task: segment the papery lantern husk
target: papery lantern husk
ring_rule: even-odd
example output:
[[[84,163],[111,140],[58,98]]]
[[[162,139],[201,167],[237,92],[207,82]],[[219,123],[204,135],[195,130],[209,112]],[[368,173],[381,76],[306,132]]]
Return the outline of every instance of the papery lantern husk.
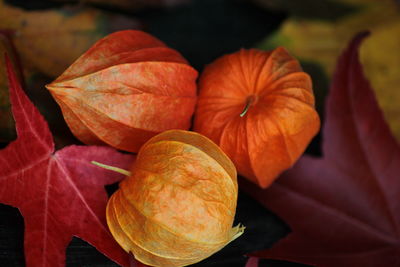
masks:
[[[195,114],[194,130],[205,135],[215,142],[234,162],[238,172],[253,182],[264,188],[270,185],[278,176],[283,171],[293,165],[304,151],[312,138],[319,131],[320,123],[319,117],[314,107],[314,98],[311,79],[302,69],[299,63],[285,49],[281,47],[269,52],[253,49],[240,51],[229,55],[225,55],[206,67],[200,78],[198,102]]]
[[[144,32],[132,30],[127,30],[114,33],[102,39],[79,58],[59,77],[47,87],[61,108],[65,120],[74,135],[84,143],[92,145],[102,145],[106,144],[122,150],[137,152],[142,144],[156,134],[169,129],[188,129],[196,101],[196,83],[197,73],[177,51],[167,47],[159,40]]]
[[[107,206],[107,222],[113,236],[126,252],[132,252],[136,259],[148,265],[165,267],[184,266],[195,263],[211,255],[242,234],[245,227],[236,226],[232,228],[236,207],[238,190],[236,176],[236,169],[228,157],[212,142],[207,138],[197,133],[179,130],[171,130],[160,134],[149,140],[140,150],[131,172],[131,176],[120,183],[120,189],[115,192],[110,199]]]

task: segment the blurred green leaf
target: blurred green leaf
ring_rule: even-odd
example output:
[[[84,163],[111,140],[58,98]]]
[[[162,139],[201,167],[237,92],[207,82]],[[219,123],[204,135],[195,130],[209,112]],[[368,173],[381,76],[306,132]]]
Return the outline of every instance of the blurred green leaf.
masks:
[[[358,11],[335,21],[312,20],[301,18],[290,18],[283,23],[277,32],[260,43],[259,47],[263,49],[270,49],[279,45],[285,46],[295,56],[304,61],[320,66],[330,79],[338,56],[346,44],[354,34],[364,30],[371,30],[372,34],[363,44],[361,48],[361,59],[366,74],[377,94],[378,101],[395,136],[400,140],[400,94],[400,90],[396,90],[400,82],[400,55],[398,51],[400,43],[400,13],[397,3],[391,0],[337,0],[337,2],[346,3],[357,6]],[[314,87],[316,95],[324,95],[328,87],[319,87],[321,83],[317,81]],[[313,78],[318,76],[314,69],[310,73]],[[324,103],[317,103],[321,107]]]

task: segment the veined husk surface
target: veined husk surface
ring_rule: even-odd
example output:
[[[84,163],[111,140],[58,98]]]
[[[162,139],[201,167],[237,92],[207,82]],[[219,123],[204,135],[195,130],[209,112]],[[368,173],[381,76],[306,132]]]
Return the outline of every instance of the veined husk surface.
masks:
[[[141,149],[138,154],[137,159],[131,171],[132,175],[120,184],[120,189],[113,194],[107,206],[107,222],[114,237],[121,246],[128,252],[132,252],[136,259],[148,265],[165,267],[184,266],[198,262],[216,252],[243,233],[244,227],[238,226],[232,228],[236,207],[238,190],[235,166],[229,159],[212,141],[197,133],[179,130],[171,130],[160,134],[149,140]]]
[[[286,49],[279,47],[272,51],[263,51],[255,49],[243,50],[221,57],[205,68],[200,78],[199,85],[199,93],[194,122],[194,130],[206,136],[215,142],[231,158],[240,174],[261,187],[266,188],[277,178],[280,173],[293,165],[302,154],[309,143],[319,130],[320,126],[320,120],[314,106],[314,97],[311,78],[307,73],[303,72],[299,62],[288,53]]]
[[[171,129],[188,129],[190,125],[190,120],[195,108],[196,98],[196,83],[197,73],[178,52],[168,47],[158,39],[144,32],[132,30],[127,30],[114,33],[100,40],[84,54],[73,63],[63,74],[50,84],[46,86],[61,108],[64,118],[74,135],[84,143],[92,145],[109,145],[122,150],[133,152],[137,152],[146,141],[158,133]]]

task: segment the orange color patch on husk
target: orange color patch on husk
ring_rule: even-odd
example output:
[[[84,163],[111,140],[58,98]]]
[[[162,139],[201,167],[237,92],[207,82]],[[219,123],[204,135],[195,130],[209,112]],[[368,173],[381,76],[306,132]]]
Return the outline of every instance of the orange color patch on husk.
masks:
[[[128,252],[132,252],[137,260],[149,265],[168,267],[189,265],[199,261],[211,255],[242,234],[244,228],[239,226],[232,228],[236,208],[238,189],[237,185],[236,170],[229,158],[212,142],[207,138],[197,133],[179,130],[172,130],[161,133],[149,140],[140,150],[129,177],[120,184],[120,189],[113,194],[109,201],[107,208],[107,222],[114,237],[121,246]]]
[[[142,144],[156,134],[169,129],[188,129],[196,101],[196,83],[197,73],[177,51],[167,47],[159,40],[141,31],[128,30],[114,33],[100,40],[74,63],[59,77],[53,82],[46,86],[62,109],[63,115],[69,127],[76,137],[86,144],[107,144],[119,149],[133,152],[137,152]]]
[[[239,173],[263,188],[268,187],[280,173],[294,164],[303,152],[320,127],[319,117],[314,107],[314,99],[311,80],[308,74],[303,72],[297,60],[290,56],[284,48],[278,48],[270,52],[252,49],[240,51],[220,58],[207,67],[200,78],[198,103],[195,115],[194,130],[205,135],[218,144],[225,153],[233,160]]]

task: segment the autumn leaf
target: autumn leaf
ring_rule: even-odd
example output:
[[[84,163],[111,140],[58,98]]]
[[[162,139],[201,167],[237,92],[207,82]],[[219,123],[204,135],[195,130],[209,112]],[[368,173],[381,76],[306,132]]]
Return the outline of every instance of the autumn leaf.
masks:
[[[325,125],[323,131],[323,158],[305,156],[290,170],[279,179],[270,189],[261,190],[244,183],[242,188],[253,193],[254,197],[288,223],[293,232],[279,242],[271,249],[255,253],[260,257],[288,260],[320,266],[398,266],[400,262],[400,147],[392,135],[374,96],[373,90],[364,76],[359,59],[358,49],[366,33],[357,35],[339,59],[327,103],[327,111]]]
[[[142,263],[137,260],[133,257],[130,257],[129,267],[149,267],[149,266]]]
[[[254,257],[250,257],[247,262],[245,267],[258,267],[258,262],[259,262],[258,258]]]
[[[361,47],[360,53],[365,72],[371,83],[377,95],[378,102],[382,108],[386,119],[395,136],[400,140],[400,110],[399,106],[400,96],[399,90],[392,90],[400,84],[400,76],[397,72],[400,68],[400,53],[396,53],[400,42],[400,14],[398,2],[391,0],[335,0],[330,2],[355,7],[352,12],[333,21],[323,19],[291,17],[282,24],[279,30],[264,40],[259,46],[265,50],[280,45],[284,46],[295,56],[305,62],[316,64],[321,67],[324,74],[331,78],[336,60],[348,41],[359,31],[370,30],[373,34]],[[316,6],[326,5],[326,1],[308,0]],[[316,95],[324,94],[325,88],[315,87]],[[281,3],[274,0],[252,0],[255,1]],[[301,5],[306,6],[315,13],[315,9],[310,8],[301,1]],[[319,78],[315,74],[313,78]]]
[[[24,66],[29,69],[40,72],[52,77],[60,75],[69,65],[89,48],[93,43],[107,34],[114,31],[124,29],[139,28],[139,24],[137,20],[124,16],[100,11],[92,8],[72,7],[65,7],[57,9],[28,11],[6,4],[4,0],[0,0],[0,29],[6,29],[14,31],[13,40],[19,53]]]
[[[105,211],[107,196],[104,186],[119,181],[122,177],[91,165],[90,161],[94,160],[123,168],[128,168],[133,160],[132,156],[119,153],[110,148],[93,146],[70,146],[55,152],[51,133],[46,122],[21,89],[9,60],[7,60],[7,68],[10,86],[10,94],[13,114],[15,119],[18,138],[0,152],[0,202],[18,208],[24,217],[25,227],[24,245],[26,262],[27,266],[64,266],[66,247],[74,235],[93,245],[101,252],[120,264],[128,266],[128,255],[117,244],[113,239],[107,228],[105,220]]]
[[[10,106],[8,88],[7,73],[5,68],[0,68],[0,142],[8,142],[14,139],[16,135],[14,121],[12,115]],[[0,31],[0,55],[4,55],[6,53],[11,55],[11,61],[16,62],[15,58],[13,46],[8,33]],[[4,60],[0,60],[0,64],[4,66],[3,61]]]

